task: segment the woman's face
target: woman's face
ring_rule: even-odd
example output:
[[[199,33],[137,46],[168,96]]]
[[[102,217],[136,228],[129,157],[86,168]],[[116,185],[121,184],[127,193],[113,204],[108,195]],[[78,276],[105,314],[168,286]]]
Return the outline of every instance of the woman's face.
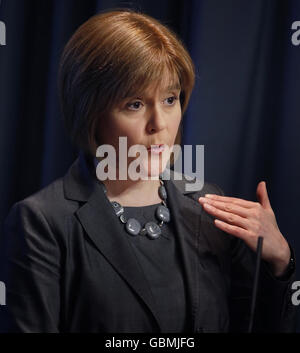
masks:
[[[117,170],[118,168],[119,142],[119,137],[123,136],[127,136],[127,149],[126,153],[128,166],[136,157],[128,157],[128,149],[133,145],[139,144],[147,148],[152,145],[163,144],[167,147],[164,151],[158,154],[151,153],[151,150],[147,152],[147,158],[142,160],[141,166],[148,177],[153,176],[158,176],[165,168],[170,156],[170,152],[175,141],[181,119],[181,107],[179,98],[180,92],[180,87],[169,87],[167,79],[165,84],[161,84],[149,87],[144,93],[136,92],[135,96],[125,98],[114,107],[109,114],[102,119],[99,124],[97,138],[103,144],[109,144],[114,146],[117,156]]]

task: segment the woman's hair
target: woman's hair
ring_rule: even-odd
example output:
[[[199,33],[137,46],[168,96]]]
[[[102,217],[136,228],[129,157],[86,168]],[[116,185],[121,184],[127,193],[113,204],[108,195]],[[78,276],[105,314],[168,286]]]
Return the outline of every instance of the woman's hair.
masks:
[[[65,46],[61,59],[58,78],[59,97],[66,128],[71,137],[72,142],[78,147],[89,153],[94,155],[99,143],[96,139],[96,131],[99,119],[105,119],[105,115],[125,97],[134,95],[137,91],[142,92],[147,89],[150,85],[159,83],[166,72],[171,79],[170,84],[178,82],[181,88],[180,100],[182,115],[185,111],[194,85],[195,78],[194,65],[190,56],[184,45],[174,32],[169,28],[150,16],[128,9],[117,9],[103,12],[92,17],[78,28]],[[181,133],[180,128],[175,143],[180,143]]]

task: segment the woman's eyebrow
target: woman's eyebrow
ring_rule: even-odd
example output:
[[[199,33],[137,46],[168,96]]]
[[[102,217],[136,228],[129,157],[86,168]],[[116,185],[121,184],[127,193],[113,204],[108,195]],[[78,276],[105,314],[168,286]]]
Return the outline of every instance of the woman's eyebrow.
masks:
[[[164,90],[167,91],[176,90],[180,90],[181,88],[181,87],[179,83],[176,84],[174,84],[169,86]]]
[[[179,83],[171,85],[170,85],[166,87],[163,91],[164,92],[168,92],[174,90],[181,90],[181,87]],[[143,97],[143,95],[139,96],[134,94],[130,95],[131,94],[124,96],[123,95],[122,99],[132,98],[135,97],[137,99],[142,99]]]

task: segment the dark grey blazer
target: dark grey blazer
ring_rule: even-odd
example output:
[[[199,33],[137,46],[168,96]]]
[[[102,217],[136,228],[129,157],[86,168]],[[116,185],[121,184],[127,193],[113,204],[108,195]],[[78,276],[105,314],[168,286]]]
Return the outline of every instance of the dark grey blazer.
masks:
[[[123,233],[123,225],[117,221],[110,204],[96,179],[92,162],[82,152],[66,175],[35,194],[15,204],[6,220],[0,248],[0,280],[7,285],[6,306],[0,306],[0,332],[162,332],[160,317],[150,290],[128,240]],[[217,229],[213,223],[213,218],[204,212],[197,199],[206,193],[222,193],[217,186],[206,183],[201,191],[186,193],[184,187],[185,181],[167,180],[165,184],[168,192],[168,200],[183,261],[183,270],[187,291],[189,319],[189,332],[212,332],[245,331],[248,325],[251,293],[255,259],[254,253],[240,240]],[[254,331],[293,331],[295,327],[295,308],[291,302],[291,283],[294,279],[294,273],[286,281],[274,278],[263,261],[261,274]]]

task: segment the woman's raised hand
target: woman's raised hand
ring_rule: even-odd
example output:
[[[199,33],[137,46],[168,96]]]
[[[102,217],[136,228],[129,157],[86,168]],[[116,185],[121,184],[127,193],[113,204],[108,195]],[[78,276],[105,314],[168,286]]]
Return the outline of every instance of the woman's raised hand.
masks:
[[[271,268],[275,276],[279,276],[283,274],[289,262],[290,256],[290,250],[286,240],[279,230],[274,213],[271,206],[268,195],[265,182],[259,182],[256,193],[258,202],[247,201],[239,198],[221,196],[213,194],[206,194],[205,197],[200,197],[199,200],[205,211],[216,218],[214,222],[216,226],[223,231],[244,240],[247,245],[254,251],[256,250],[258,236],[262,236],[264,239],[263,243],[262,258],[271,265]]]

